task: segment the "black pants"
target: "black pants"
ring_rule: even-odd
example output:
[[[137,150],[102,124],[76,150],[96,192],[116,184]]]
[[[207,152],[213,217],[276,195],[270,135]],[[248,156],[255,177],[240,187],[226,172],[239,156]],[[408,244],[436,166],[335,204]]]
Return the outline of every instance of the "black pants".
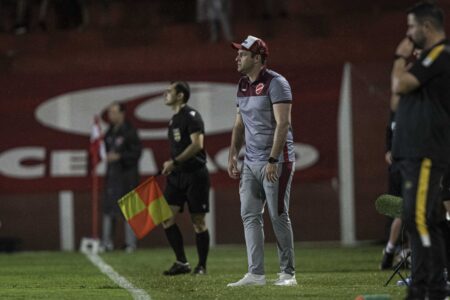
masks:
[[[389,166],[388,173],[388,194],[391,195],[401,197],[402,195],[402,178],[400,168],[397,162],[395,162]]]
[[[399,161],[403,179],[402,190],[404,201],[404,214],[403,219],[411,240],[412,260],[412,282],[409,293],[409,299],[424,299],[427,293],[430,300],[445,298],[445,281],[443,275],[445,263],[444,246],[442,233],[438,225],[441,217],[439,213],[442,206],[440,184],[442,178],[446,170],[447,165],[443,163],[438,163],[426,158],[413,160],[411,159]]]

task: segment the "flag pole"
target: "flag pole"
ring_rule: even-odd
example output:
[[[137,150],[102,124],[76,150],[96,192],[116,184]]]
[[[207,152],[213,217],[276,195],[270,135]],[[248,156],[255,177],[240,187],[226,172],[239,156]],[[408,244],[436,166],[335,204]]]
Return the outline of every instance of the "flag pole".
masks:
[[[94,156],[92,161],[93,165],[91,170],[92,188],[91,192],[92,208],[92,235],[90,238],[84,237],[82,238],[80,246],[80,252],[88,254],[96,254],[101,250],[100,246],[100,242],[98,238],[98,198],[99,180],[96,172],[96,168],[98,160],[99,159]]]
[[[102,145],[98,141],[102,139],[102,135],[100,125],[100,121],[99,116],[95,115],[94,118],[94,128],[93,135],[91,138],[91,143],[94,142],[95,148],[91,149],[92,161],[92,170],[91,174],[92,178],[92,236],[94,239],[98,239],[98,211],[99,189],[99,178],[97,172],[97,166],[101,159],[103,159],[102,152]]]
[[[98,194],[99,184],[98,176],[96,170],[97,162],[94,162],[92,172],[92,237],[95,239],[99,238],[98,237]]]

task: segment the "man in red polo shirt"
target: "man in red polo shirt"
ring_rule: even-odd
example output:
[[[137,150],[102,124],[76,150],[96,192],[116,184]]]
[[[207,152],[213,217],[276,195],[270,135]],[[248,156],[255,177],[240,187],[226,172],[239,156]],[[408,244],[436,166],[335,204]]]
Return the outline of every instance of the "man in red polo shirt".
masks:
[[[285,78],[279,74],[266,68],[266,61],[269,53],[267,45],[263,40],[253,36],[248,36],[245,41],[240,44],[235,43],[231,44],[237,51],[237,70],[244,75],[239,81],[237,93],[237,113],[232,135],[228,166],[228,173],[231,178],[240,180],[241,215],[244,226],[248,260],[248,273],[239,281],[228,284],[228,286],[265,285],[263,216],[264,206],[267,201],[270,216],[277,241],[280,269],[279,278],[274,285],[296,285],[294,262],[294,252],[292,228],[288,212],[291,181],[293,176],[295,157],[291,124],[291,112],[292,96],[289,84]],[[239,170],[237,164],[238,154],[245,141],[245,158],[243,168]]]

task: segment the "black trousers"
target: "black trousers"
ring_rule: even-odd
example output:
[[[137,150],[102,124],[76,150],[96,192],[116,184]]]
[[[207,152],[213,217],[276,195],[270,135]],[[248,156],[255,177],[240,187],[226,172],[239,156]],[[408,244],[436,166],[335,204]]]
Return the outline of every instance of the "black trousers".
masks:
[[[412,271],[412,283],[409,289],[409,299],[424,299],[427,294],[430,300],[439,299],[444,299],[446,294],[445,289],[446,284],[444,279],[445,253],[443,238],[439,225],[441,218],[440,213],[442,204],[440,183],[447,167],[446,163],[439,163],[427,158],[420,159],[409,159],[400,161],[399,166],[402,173],[402,193],[404,201],[404,214],[403,218],[406,228],[409,233],[411,242]]]

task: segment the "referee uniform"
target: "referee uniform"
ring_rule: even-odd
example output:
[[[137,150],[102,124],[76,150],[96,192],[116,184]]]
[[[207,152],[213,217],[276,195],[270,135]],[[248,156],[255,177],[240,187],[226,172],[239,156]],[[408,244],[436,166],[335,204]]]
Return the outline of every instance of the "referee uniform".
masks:
[[[180,81],[171,83],[165,94],[165,104],[171,107],[175,112],[169,123],[168,132],[171,159],[163,164],[162,174],[167,176],[167,182],[164,194],[174,213],[183,212],[186,203],[190,213],[195,232],[198,257],[198,264],[192,272],[197,275],[202,275],[206,273],[206,263],[209,250],[210,237],[205,220],[205,215],[209,210],[209,195],[210,183],[208,171],[206,165],[206,153],[204,149],[203,142],[205,132],[203,120],[199,112],[187,105],[190,95],[190,89],[188,83]],[[167,239],[175,254],[177,260],[172,266],[162,274],[171,276],[185,274],[192,271],[185,254],[182,235],[174,217],[163,222]]]
[[[180,212],[182,212],[186,203],[190,213],[205,213],[209,212],[209,193],[210,183],[208,171],[206,167],[206,153],[203,148],[193,157],[179,165],[167,178],[167,185],[164,194],[169,204],[180,207]],[[186,149],[191,143],[190,134],[198,132],[204,133],[204,123],[199,113],[192,108],[186,105],[178,113],[174,115],[169,124],[169,130],[168,135],[170,143],[171,153],[171,157],[176,157]]]
[[[402,193],[404,200],[404,214],[403,219],[410,234],[412,253],[412,282],[409,299],[423,299],[428,292],[429,299],[445,299],[445,282],[443,276],[443,267],[445,263],[443,237],[438,225],[439,221],[439,211],[442,205],[440,183],[450,161],[450,49],[448,42],[444,40],[423,52],[418,60],[414,63],[409,71],[419,82],[421,86],[410,92],[402,95],[396,114],[396,129],[393,142],[393,157],[398,160],[403,179]]]

